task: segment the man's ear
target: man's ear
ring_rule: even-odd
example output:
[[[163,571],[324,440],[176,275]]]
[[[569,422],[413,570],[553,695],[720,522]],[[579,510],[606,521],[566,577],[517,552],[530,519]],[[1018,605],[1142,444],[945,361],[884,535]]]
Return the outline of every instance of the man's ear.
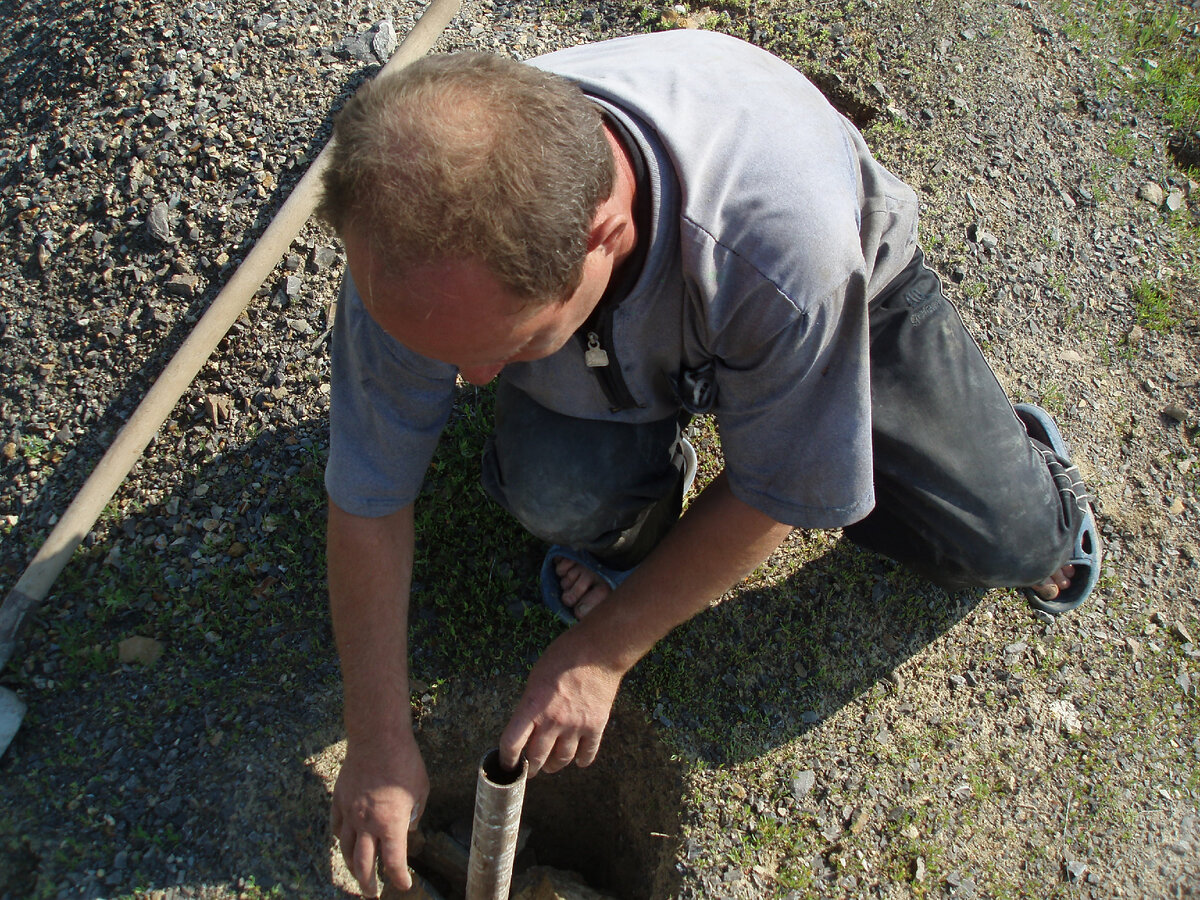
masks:
[[[626,230],[632,225],[630,215],[620,211],[614,211],[605,204],[598,211],[589,233],[587,249],[589,253],[602,247],[607,248],[610,253],[614,253]]]

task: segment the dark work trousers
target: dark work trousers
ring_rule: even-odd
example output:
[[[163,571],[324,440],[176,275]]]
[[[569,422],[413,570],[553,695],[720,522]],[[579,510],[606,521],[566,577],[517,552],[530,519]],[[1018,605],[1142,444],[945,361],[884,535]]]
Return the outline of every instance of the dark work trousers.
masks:
[[[1067,560],[1080,515],[1074,496],[1061,496],[1040,445],[1030,440],[988,365],[918,249],[909,266],[872,302],[869,313],[875,508],[866,518],[845,528],[845,534],[856,543],[904,563],[945,588],[1024,586],[1042,581]],[[642,425],[579,419],[550,412],[502,381],[498,389],[495,432],[484,454],[483,483],[489,493],[539,539],[587,550],[613,568],[628,569],[640,562],[677,520],[680,511],[683,466],[678,418]]]
[[[535,536],[546,541],[588,551],[613,569],[628,570],[642,561],[678,519],[682,508],[683,464],[680,424],[676,417],[641,425],[569,417],[547,410],[501,379],[496,397],[496,427],[484,451],[482,478],[485,489]]]

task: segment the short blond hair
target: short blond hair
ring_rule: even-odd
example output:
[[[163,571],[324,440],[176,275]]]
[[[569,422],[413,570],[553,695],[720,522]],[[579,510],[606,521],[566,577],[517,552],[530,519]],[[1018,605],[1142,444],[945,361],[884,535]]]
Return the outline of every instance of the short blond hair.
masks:
[[[550,302],[567,297],[579,285],[592,221],[599,206],[614,190],[615,164],[598,107],[571,81],[504,57],[480,52],[428,56],[394,75],[366,84],[348,103],[336,119],[331,163],[325,173],[318,214],[340,233],[350,228],[372,240],[390,271],[399,275],[420,263],[458,259],[479,259],[508,290],[528,302]]]

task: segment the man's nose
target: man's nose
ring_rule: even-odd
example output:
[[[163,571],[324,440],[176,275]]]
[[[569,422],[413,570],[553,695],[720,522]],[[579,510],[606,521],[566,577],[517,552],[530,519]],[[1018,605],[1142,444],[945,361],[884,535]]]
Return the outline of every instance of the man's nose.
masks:
[[[483,386],[491,382],[499,373],[503,367],[503,363],[485,367],[480,367],[460,368],[459,372],[462,378],[469,383],[480,386]]]

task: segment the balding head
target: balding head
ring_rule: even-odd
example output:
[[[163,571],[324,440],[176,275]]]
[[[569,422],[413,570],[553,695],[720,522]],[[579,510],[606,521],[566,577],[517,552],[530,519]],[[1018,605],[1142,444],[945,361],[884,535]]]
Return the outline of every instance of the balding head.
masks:
[[[395,75],[366,84],[337,117],[331,163],[324,176],[324,193],[318,212],[340,233],[351,230],[369,241],[395,275],[432,260],[478,259],[515,295],[536,303],[564,298],[578,285],[593,216],[614,187],[614,160],[597,107],[569,80],[490,54],[464,53],[427,57]]]

